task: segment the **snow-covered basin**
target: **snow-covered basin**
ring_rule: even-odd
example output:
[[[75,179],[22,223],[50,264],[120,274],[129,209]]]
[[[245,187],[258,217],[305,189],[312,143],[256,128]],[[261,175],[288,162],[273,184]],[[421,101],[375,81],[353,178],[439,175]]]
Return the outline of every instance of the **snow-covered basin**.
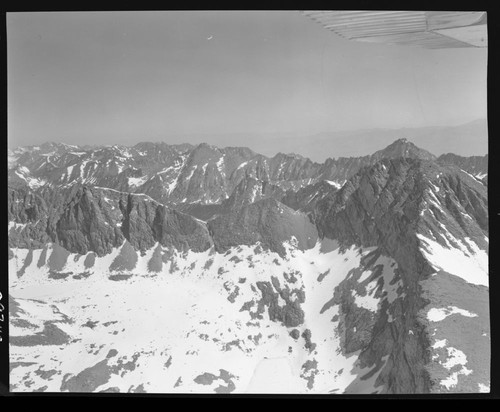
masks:
[[[222,369],[235,375],[235,392],[301,393],[305,392],[326,393],[335,390],[340,393],[357,377],[352,372],[357,356],[344,357],[338,350],[340,343],[335,333],[336,325],[331,319],[338,311],[337,304],[320,314],[323,307],[333,296],[333,291],[351,269],[359,266],[361,257],[368,252],[353,247],[341,254],[336,246],[327,247],[318,243],[315,248],[305,251],[288,249],[289,254],[276,265],[277,253],[253,254],[254,246],[238,248],[227,255],[191,252],[177,259],[178,270],[172,274],[165,270],[157,275],[136,275],[124,281],[111,281],[106,270],[118,250],[105,258],[96,258],[95,273],[85,279],[50,280],[39,274],[39,268],[27,269],[23,278],[15,279],[10,276],[10,294],[16,299],[36,299],[51,305],[72,319],[73,323],[57,323],[57,327],[72,337],[75,343],[65,345],[62,357],[58,347],[11,347],[15,359],[34,360],[48,369],[62,369],[64,373],[77,374],[103,360],[110,350],[118,351],[118,356],[130,357],[137,353],[141,354],[140,367],[121,376],[113,375],[109,383],[95,390],[115,386],[126,391],[130,386],[145,382],[147,392],[206,392],[214,388],[193,383],[193,378],[206,373],[217,374]],[[312,341],[317,345],[314,354],[308,353],[301,340],[293,340],[288,329],[278,322],[271,322],[268,317],[252,322],[248,311],[241,311],[242,304],[260,296],[258,289],[252,292],[250,286],[259,281],[268,281],[273,274],[283,287],[286,283],[283,275],[297,270],[299,281],[288,286],[304,288],[306,300],[303,304],[304,322],[298,329],[302,333],[306,328],[312,332]],[[304,363],[308,360],[316,360],[318,364],[313,387],[308,388],[308,381],[304,374]],[[239,286],[239,294],[235,303],[231,303],[223,286],[228,280]],[[242,349],[222,350],[220,345],[239,340]],[[97,355],[89,355],[88,347],[94,343],[102,348]],[[49,381],[47,390],[58,391],[61,384]],[[145,267],[149,252],[140,258],[137,267]],[[263,335],[258,344],[254,344],[247,336]],[[89,321],[98,323],[95,328],[81,327]],[[210,269],[203,269],[211,258],[213,263]],[[249,266],[246,260],[251,255],[254,267]],[[180,376],[184,385],[174,386]],[[243,259],[239,262],[231,259],[234,255]],[[172,357],[168,369],[162,366]],[[246,282],[239,284],[237,278],[246,278]]]

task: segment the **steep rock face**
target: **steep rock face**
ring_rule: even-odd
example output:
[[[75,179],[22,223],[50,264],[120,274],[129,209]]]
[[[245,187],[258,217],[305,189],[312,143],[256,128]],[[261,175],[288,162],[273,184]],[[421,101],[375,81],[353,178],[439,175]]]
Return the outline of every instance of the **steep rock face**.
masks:
[[[107,243],[109,252],[111,247],[117,247],[125,237],[135,249],[142,250],[150,249],[157,241],[164,246],[171,246],[177,249],[199,251],[208,249],[212,244],[205,226],[188,215],[170,209],[144,196],[126,194],[103,190],[96,190],[92,193],[89,189],[84,190],[85,194],[77,202],[76,208],[70,209],[61,221],[59,238],[63,237],[68,235],[63,219],[76,220],[78,216],[84,216],[92,222],[99,222],[100,226],[99,231],[109,236],[111,241]],[[93,235],[91,231],[79,230],[80,234],[91,241]],[[88,249],[100,254],[101,250],[90,242],[93,247]],[[79,208],[86,207],[87,202],[89,206],[84,213],[79,213]],[[63,245],[79,247],[63,241]],[[80,253],[86,253],[83,249]]]
[[[174,246],[176,249],[185,251],[190,250],[197,252],[207,250],[213,245],[208,230],[205,225],[188,215],[186,215],[175,210],[170,210],[165,207],[157,207],[156,214],[152,226],[153,235],[157,241],[164,246]]]
[[[237,245],[250,245],[260,241],[262,246],[281,254],[285,253],[283,242],[291,240],[292,236],[296,238],[298,247],[303,250],[312,247],[317,241],[317,232],[314,226],[305,215],[296,212],[274,199],[265,199],[240,208],[230,213],[221,215],[208,222],[208,226],[217,250],[222,251]]]
[[[89,251],[94,251],[100,256],[110,252],[114,246],[121,244],[124,239],[123,232],[114,224],[114,220],[110,213],[109,209],[99,204],[100,197],[95,197],[93,191],[84,186],[68,203],[62,215],[58,221],[56,231],[58,241],[62,246],[68,250],[77,252],[81,254],[85,254]]]
[[[388,355],[386,362],[376,381],[391,393],[426,392],[430,390],[431,382],[425,367],[429,362],[429,332],[419,319],[419,313],[429,302],[423,298],[420,282],[429,277],[435,270],[422,253],[418,234],[432,232],[438,241],[445,244],[439,222],[454,229],[458,238],[470,236],[481,249],[488,246],[483,239],[487,225],[486,195],[484,186],[455,168],[441,168],[432,162],[405,158],[391,160],[384,160],[370,168],[364,169],[350,180],[337,192],[319,202],[314,213],[316,223],[321,236],[339,239],[344,245],[355,244],[367,247],[378,247],[383,254],[390,256],[396,261],[405,296],[390,303],[387,311],[392,314],[392,322],[387,322],[387,315],[380,315],[363,326],[372,332],[369,337],[365,336],[363,341],[367,346],[354,346],[353,349],[362,349],[360,356],[361,367],[373,366],[382,367],[381,360]],[[344,305],[347,329],[352,329],[348,315],[353,308],[346,294],[340,292],[345,285],[339,286],[337,299]],[[467,223],[460,215],[465,211],[472,216]]]
[[[8,193],[8,207],[9,229],[9,247],[21,247],[25,248],[36,247],[41,247],[50,240],[46,230],[49,218],[47,205],[43,198],[33,193],[27,188],[14,189],[9,186]]]
[[[56,228],[58,220],[63,212],[68,200],[73,198],[81,188],[78,184],[67,188],[63,188],[56,190],[49,187],[39,189],[35,191],[25,186],[17,188],[9,187],[9,244],[13,247],[38,247],[38,245],[53,241],[57,238]]]
[[[47,190],[36,195],[29,190],[10,190],[8,194],[11,198],[9,216],[11,223],[9,229],[9,241],[11,247],[37,248],[49,241],[57,243],[71,252],[83,254],[92,251],[100,256],[110,253],[112,249],[120,245],[127,239],[133,247],[139,250],[150,249],[157,241],[164,246],[170,246],[180,250],[202,251],[208,249],[212,244],[208,231],[204,224],[190,216],[168,208],[143,195],[128,194],[106,189],[99,189],[82,186],[75,186],[63,193]],[[51,201],[54,197],[58,198],[58,204]],[[49,209],[48,204],[54,205]]]

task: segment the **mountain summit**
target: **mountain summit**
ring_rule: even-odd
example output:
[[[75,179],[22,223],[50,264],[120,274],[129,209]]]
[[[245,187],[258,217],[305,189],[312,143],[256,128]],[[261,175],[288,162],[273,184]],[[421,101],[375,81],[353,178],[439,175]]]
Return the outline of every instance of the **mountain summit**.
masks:
[[[380,151],[374,153],[373,157],[377,159],[386,158],[396,158],[400,157],[415,158],[426,160],[435,160],[436,156],[433,155],[427,151],[418,147],[411,142],[405,138],[401,138],[396,140],[391,144],[385,148]]]

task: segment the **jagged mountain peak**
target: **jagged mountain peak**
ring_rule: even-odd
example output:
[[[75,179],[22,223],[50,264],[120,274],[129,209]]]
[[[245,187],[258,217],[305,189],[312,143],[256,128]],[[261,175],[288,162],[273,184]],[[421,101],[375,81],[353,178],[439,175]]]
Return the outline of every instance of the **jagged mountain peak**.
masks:
[[[381,150],[374,153],[373,157],[378,158],[391,158],[404,157],[417,158],[427,160],[435,160],[436,156],[425,150],[420,148],[406,138],[402,137],[402,138],[396,140],[385,148]]]

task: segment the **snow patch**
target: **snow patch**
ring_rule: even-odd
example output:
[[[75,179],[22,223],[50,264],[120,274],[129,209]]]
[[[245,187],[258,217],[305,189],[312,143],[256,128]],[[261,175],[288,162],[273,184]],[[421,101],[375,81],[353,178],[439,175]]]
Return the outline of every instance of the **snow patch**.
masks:
[[[449,370],[457,366],[462,366],[459,370],[452,373],[446,378],[440,381],[440,384],[446,387],[448,390],[454,387],[458,384],[458,375],[470,375],[473,371],[469,369],[465,366],[467,363],[467,358],[465,354],[461,351],[457,349],[452,347],[447,347],[447,352],[448,356],[446,362],[439,362],[442,366]]]
[[[379,299],[375,298],[372,295],[374,287],[371,290],[367,292],[365,296],[361,296],[357,294],[354,290],[351,293],[354,298],[355,302],[355,303],[358,307],[362,307],[369,310],[373,312],[377,312],[378,309]],[[376,288],[376,284],[375,282],[375,286]]]
[[[139,178],[129,177],[128,180],[128,185],[134,187],[138,187],[145,183],[148,179],[148,177],[147,176],[137,177]]]
[[[464,366],[467,362],[467,358],[465,354],[461,351],[457,349],[452,347],[448,347],[447,349],[448,355],[447,360],[441,364],[445,367],[445,368],[449,370],[455,366],[460,365]]]
[[[447,340],[445,339],[441,339],[443,340],[436,340],[432,347],[434,349],[444,348],[446,346]]]
[[[24,223],[19,223],[11,221],[10,221],[8,225],[8,230],[9,232],[13,229],[17,231],[17,230],[21,229],[22,231],[26,226],[28,224]]]
[[[427,317],[429,321],[435,322],[439,322],[445,319],[445,318],[454,314],[459,314],[463,316],[470,317],[477,317],[478,315],[463,309],[458,308],[454,306],[449,306],[446,308],[431,308],[427,313]]]
[[[338,189],[339,189],[343,186],[341,184],[335,181],[325,180],[325,182],[334,187]]]
[[[67,174],[68,178],[71,177],[73,169],[74,169],[75,165],[70,165],[72,166],[67,167]]]
[[[245,167],[249,162],[250,161],[246,161],[242,163],[237,167],[236,171],[237,170],[238,170]]]
[[[223,166],[224,164],[224,159],[225,155],[222,155],[220,159],[216,163],[218,171],[222,174],[224,174]]]

